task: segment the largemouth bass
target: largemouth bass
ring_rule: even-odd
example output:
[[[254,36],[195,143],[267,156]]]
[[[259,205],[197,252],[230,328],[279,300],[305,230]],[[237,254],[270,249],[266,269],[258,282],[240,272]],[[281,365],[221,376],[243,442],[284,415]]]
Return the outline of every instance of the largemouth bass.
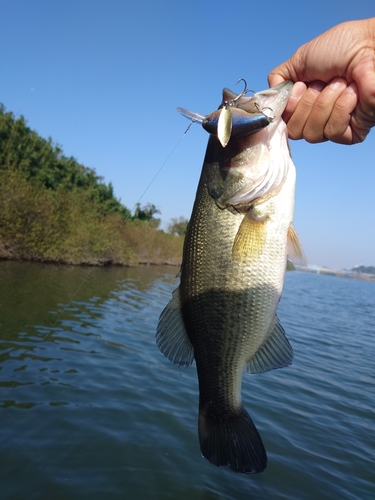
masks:
[[[293,352],[276,314],[276,309],[281,296],[286,267],[288,238],[296,255],[302,260],[303,253],[292,225],[294,205],[295,169],[289,151],[286,126],[281,117],[292,87],[292,82],[285,82],[247,98],[245,92],[237,96],[226,88],[223,92],[223,100],[219,110],[206,117],[181,109],[185,116],[210,126],[210,136],[194,205],[185,240],[179,285],[160,317],[156,337],[157,344],[165,356],[180,367],[190,366],[195,358],[199,384],[199,415],[198,428],[201,451],[204,457],[217,466],[227,466],[235,472],[248,474],[262,472],[267,466],[267,455],[259,433],[241,401],[242,372],[259,373],[292,364]]]

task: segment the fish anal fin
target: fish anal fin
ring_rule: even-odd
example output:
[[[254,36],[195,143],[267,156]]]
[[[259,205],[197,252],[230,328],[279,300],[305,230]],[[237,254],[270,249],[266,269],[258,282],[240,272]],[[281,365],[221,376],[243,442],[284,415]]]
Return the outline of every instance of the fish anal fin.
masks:
[[[243,259],[251,256],[257,258],[261,255],[264,250],[265,246],[267,225],[266,224],[268,217],[266,216],[258,216],[254,210],[255,209],[250,209],[243,218],[234,241],[232,251],[232,255],[234,259]]]
[[[294,265],[307,266],[308,261],[297,233],[295,229],[292,224],[288,227],[287,250],[288,258]]]
[[[288,340],[285,335],[285,332],[279,321],[278,317],[275,315],[274,320],[271,326],[270,331],[264,343],[260,347],[253,357],[249,360],[246,366],[246,371],[250,373],[262,373],[273,369],[285,367],[291,364],[293,360],[293,350]]]
[[[181,310],[180,291],[179,286],[173,293],[170,301],[162,312],[159,319],[156,336],[156,343],[162,353],[172,362],[180,367],[188,368],[194,360],[194,351],[193,346],[189,338],[184,324]]]

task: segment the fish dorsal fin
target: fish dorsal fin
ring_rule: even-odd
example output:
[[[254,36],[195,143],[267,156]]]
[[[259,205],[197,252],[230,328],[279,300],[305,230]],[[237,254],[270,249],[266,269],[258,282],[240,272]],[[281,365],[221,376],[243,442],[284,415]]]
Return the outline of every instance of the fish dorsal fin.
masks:
[[[300,241],[297,233],[292,224],[288,227],[287,249],[288,259],[294,264],[302,266],[307,266],[307,258],[303,249],[302,245]]]
[[[172,294],[172,298],[160,315],[156,336],[156,344],[164,355],[172,362],[180,367],[188,368],[194,360],[194,350],[186,331],[182,316],[179,286]]]
[[[242,221],[234,240],[232,251],[232,255],[234,259],[243,259],[249,257],[250,255],[255,258],[259,257],[262,253],[265,247],[266,235],[266,225],[267,217],[259,217],[256,213],[254,207],[247,212]]]
[[[281,368],[290,365],[293,360],[293,350],[288,340],[285,335],[285,332],[279,321],[278,317],[275,315],[274,320],[267,337],[264,343],[260,347],[253,357],[249,360],[246,366],[246,371],[250,373],[262,373],[277,368]]]

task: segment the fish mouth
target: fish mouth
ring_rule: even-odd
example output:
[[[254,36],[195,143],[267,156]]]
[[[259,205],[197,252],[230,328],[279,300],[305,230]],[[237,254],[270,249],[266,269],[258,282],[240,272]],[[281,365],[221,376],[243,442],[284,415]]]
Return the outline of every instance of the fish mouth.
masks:
[[[180,113],[193,122],[201,123],[203,128],[211,135],[217,136],[222,146],[226,147],[230,139],[238,139],[252,135],[260,131],[265,128],[275,128],[285,108],[293,86],[293,81],[284,81],[274,87],[257,92],[249,98],[245,95],[250,91],[246,89],[239,95],[227,88],[223,88],[223,95],[221,104],[217,110],[205,116],[188,110],[184,108],[176,108]],[[274,126],[270,126],[274,121]]]
[[[286,106],[294,84],[289,80],[282,82],[274,87],[257,92],[251,97],[241,96],[235,106],[249,113],[253,112],[254,106],[255,106],[264,114],[273,120],[280,118]]]

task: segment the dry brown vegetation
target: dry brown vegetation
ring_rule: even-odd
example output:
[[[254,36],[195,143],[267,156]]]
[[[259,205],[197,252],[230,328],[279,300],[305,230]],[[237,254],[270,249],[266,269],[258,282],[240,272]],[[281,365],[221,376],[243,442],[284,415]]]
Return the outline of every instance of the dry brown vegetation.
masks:
[[[139,263],[152,263],[157,264],[166,263],[177,264],[181,261],[183,237],[165,233],[159,230],[147,221],[133,220],[117,213],[102,214],[84,192],[61,190],[57,192],[50,190],[43,190],[37,185],[26,180],[16,173],[0,172],[0,258],[47,261],[75,264],[106,264],[135,265]]]
[[[141,263],[164,263],[179,264],[182,253],[183,237],[157,230],[158,220],[153,217],[159,211],[150,203],[143,208],[138,205],[134,215],[114,197],[111,184],[106,185],[94,171],[79,164],[75,159],[64,156],[60,147],[53,144],[51,140],[45,140],[28,128],[23,117],[16,119],[12,113],[6,113],[4,107],[0,105],[0,258],[58,262],[74,264],[105,264],[134,265]]]

